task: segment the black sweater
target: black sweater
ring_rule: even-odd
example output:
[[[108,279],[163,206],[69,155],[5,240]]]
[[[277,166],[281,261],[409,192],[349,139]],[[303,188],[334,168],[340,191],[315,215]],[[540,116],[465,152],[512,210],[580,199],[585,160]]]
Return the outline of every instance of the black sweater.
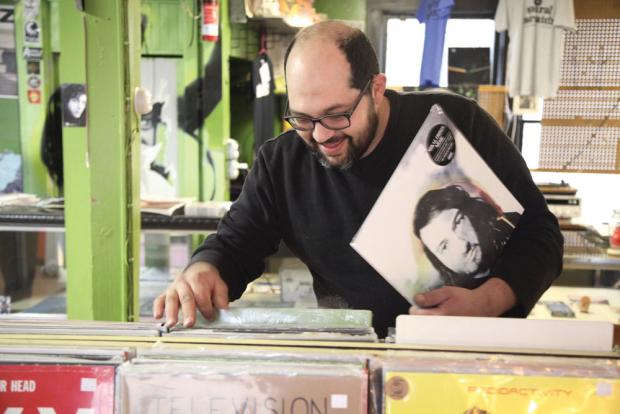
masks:
[[[396,316],[408,312],[410,304],[383,279],[349,244],[375,202],[433,105],[438,103],[524,208],[520,221],[491,274],[505,280],[517,296],[517,305],[505,315],[524,318],[561,270],[563,241],[556,219],[549,211],[543,197],[535,185],[523,159],[492,118],[473,101],[450,93],[420,93],[400,94],[388,90],[390,113],[385,135],[373,152],[355,163],[348,171],[323,168],[310,152],[295,131],[288,131],[264,144],[243,187],[242,193],[229,212],[220,222],[217,233],[208,237],[192,258],[192,262],[207,261],[215,265],[228,286],[231,300],[239,298],[249,282],[260,276],[264,269],[264,259],[276,251],[281,240],[309,267],[314,279],[314,289],[320,305],[372,310],[375,330],[379,336],[385,336],[389,326],[394,326]]]

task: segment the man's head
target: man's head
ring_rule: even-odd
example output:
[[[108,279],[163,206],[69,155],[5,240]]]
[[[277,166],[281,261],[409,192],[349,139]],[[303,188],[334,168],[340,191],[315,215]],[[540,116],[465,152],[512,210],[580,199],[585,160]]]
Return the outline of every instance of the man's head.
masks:
[[[385,88],[385,76],[380,74],[376,55],[368,39],[362,32],[343,23],[329,21],[316,24],[299,32],[287,50],[285,57],[285,70],[288,98],[288,118],[308,146],[325,167],[348,168],[358,159],[370,153],[381,138],[377,132],[378,118],[377,114],[382,101]],[[324,116],[342,114],[338,117],[324,117]]]
[[[440,189],[429,191],[422,196],[417,204],[413,223],[415,235],[421,240],[426,254],[433,265],[441,272],[443,276],[452,279],[456,276],[475,276],[488,271],[495,261],[497,254],[495,242],[495,236],[498,211],[491,205],[480,198],[472,197],[460,186],[454,185]]]

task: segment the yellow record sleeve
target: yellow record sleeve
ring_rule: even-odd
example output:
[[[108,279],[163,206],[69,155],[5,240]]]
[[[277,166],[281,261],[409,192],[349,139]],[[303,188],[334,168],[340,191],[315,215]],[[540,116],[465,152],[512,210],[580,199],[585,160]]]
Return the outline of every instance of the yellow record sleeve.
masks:
[[[620,379],[536,376],[495,375],[394,372],[385,373],[385,414],[392,414],[522,414],[542,413],[565,414],[590,413],[605,414],[620,414]]]

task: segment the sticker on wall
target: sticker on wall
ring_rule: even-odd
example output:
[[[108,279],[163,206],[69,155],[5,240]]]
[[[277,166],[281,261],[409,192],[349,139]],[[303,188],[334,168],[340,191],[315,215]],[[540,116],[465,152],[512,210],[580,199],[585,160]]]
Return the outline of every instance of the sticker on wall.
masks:
[[[43,49],[42,48],[34,47],[24,47],[23,50],[23,58],[27,60],[38,60],[36,61],[42,60],[43,53]]]
[[[5,5],[1,6],[0,7],[0,24],[4,23],[5,24],[11,24],[11,28],[14,23],[14,10],[13,6]]]
[[[29,89],[27,92],[28,102],[32,104],[40,104],[41,102],[41,91],[37,89]]]
[[[36,89],[40,88],[41,84],[41,78],[37,75],[30,75],[27,80],[28,86],[31,88]]]
[[[41,73],[40,70],[40,62],[38,61],[27,61],[26,70],[27,70],[27,74],[32,75],[30,74],[38,75]]]
[[[24,30],[24,41],[27,43],[34,43],[38,44],[41,40],[40,26],[37,22],[33,20],[25,21]]]
[[[35,20],[38,15],[39,15],[40,5],[40,0],[24,0],[24,18],[27,20]]]
[[[86,127],[87,116],[87,103],[86,86],[83,84],[63,84],[61,87],[62,115],[63,121],[63,126],[68,127]]]
[[[40,0],[24,0],[24,7],[26,8],[37,9],[39,8]]]

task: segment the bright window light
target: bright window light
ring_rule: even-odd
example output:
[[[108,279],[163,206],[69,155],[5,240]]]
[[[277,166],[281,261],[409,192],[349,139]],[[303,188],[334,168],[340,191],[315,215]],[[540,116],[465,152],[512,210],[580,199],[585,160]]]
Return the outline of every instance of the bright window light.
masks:
[[[403,19],[399,18],[391,18],[387,22],[386,72],[388,86],[394,87],[409,86],[419,86],[420,80],[420,73],[423,51],[425,25],[421,24],[414,18]],[[449,19],[447,24],[439,86],[448,87],[448,49],[452,47],[490,47],[490,60],[492,60],[495,35],[495,28],[494,21],[490,19]]]

